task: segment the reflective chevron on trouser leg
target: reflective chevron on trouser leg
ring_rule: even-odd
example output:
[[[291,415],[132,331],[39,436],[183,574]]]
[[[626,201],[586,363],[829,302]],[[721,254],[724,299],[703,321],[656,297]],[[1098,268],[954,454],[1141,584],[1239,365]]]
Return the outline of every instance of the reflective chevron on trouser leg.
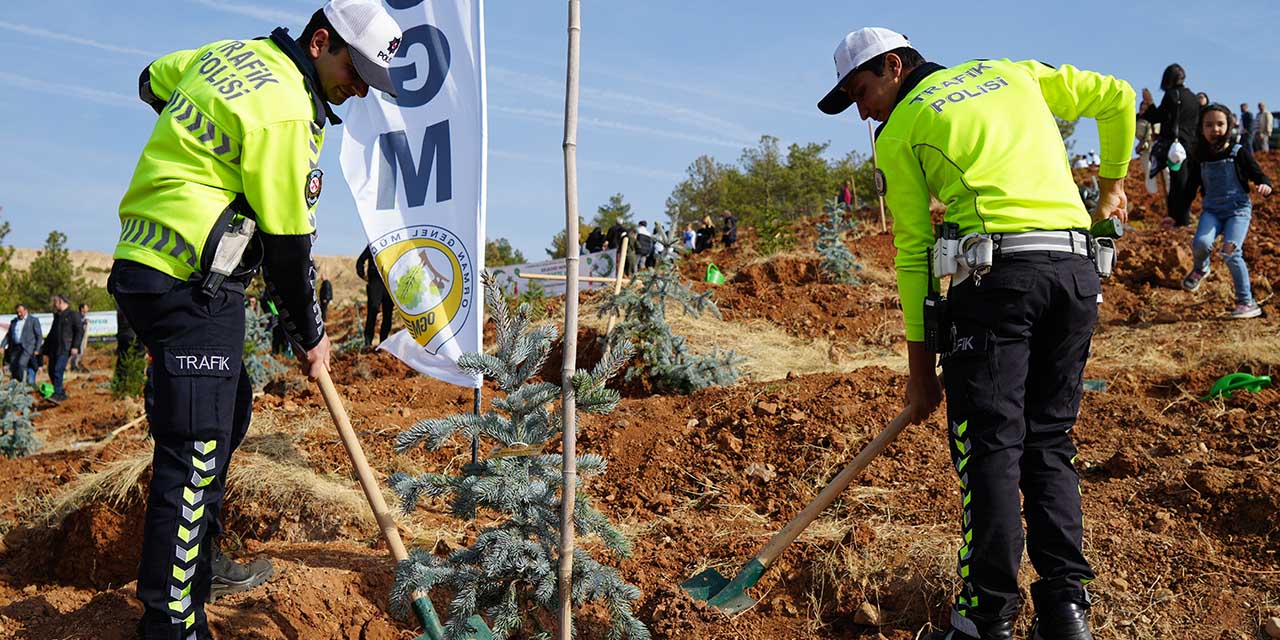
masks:
[[[188,485],[182,488],[182,511],[175,538],[177,542],[174,546],[174,562],[171,573],[169,610],[174,623],[189,629],[194,625],[196,618],[191,597],[192,585],[201,551],[201,535],[205,528],[202,522],[205,515],[205,489],[217,476],[216,440],[191,442],[190,459],[193,470]]]

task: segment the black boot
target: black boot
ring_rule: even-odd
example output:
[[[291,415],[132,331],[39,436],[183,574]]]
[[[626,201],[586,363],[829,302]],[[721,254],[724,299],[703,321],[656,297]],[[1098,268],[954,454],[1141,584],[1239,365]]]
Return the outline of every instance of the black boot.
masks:
[[[1037,616],[1032,626],[1031,640],[1093,640],[1088,621],[1088,606],[1072,602],[1063,602],[1049,605],[1043,608],[1037,606]]]
[[[1009,621],[1001,621],[985,625],[978,625],[979,636],[975,637],[952,628],[948,630],[934,632],[925,640],[1013,640],[1013,621]]]
[[[249,590],[267,582],[274,575],[273,567],[269,560],[260,558],[244,565],[236,563],[222,553],[215,544],[211,563],[212,581],[209,602],[214,602],[220,597]]]

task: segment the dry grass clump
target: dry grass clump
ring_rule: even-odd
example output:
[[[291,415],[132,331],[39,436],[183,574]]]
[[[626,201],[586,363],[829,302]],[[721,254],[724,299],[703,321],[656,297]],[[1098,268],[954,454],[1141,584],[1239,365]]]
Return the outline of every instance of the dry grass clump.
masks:
[[[347,481],[320,475],[305,466],[279,460],[260,453],[248,453],[236,456],[228,472],[227,501],[251,501],[274,512],[290,514],[311,525],[323,524],[361,526],[373,526],[373,516],[362,493]]]
[[[740,367],[746,381],[756,382],[783,379],[790,373],[801,375],[850,372],[867,366],[883,366],[902,370],[906,362],[899,354],[887,348],[842,344],[839,350],[827,339],[800,339],[785,332],[781,327],[762,319],[741,320],[730,323],[706,314],[697,318],[683,314],[674,314],[668,319],[675,333],[688,338],[690,351],[699,355],[710,352],[715,347],[725,350],[732,349],[745,360]]]
[[[1101,370],[1140,371],[1161,376],[1176,377],[1192,370],[1207,368],[1235,371],[1250,367],[1266,371],[1280,367],[1280,333],[1248,322],[1207,321],[1199,322],[1160,324],[1126,327],[1121,330],[1102,331],[1094,338],[1089,365],[1091,369]],[[1212,328],[1203,325],[1212,322]]]
[[[61,521],[68,515],[88,504],[99,501],[117,507],[134,499],[143,497],[145,488],[140,483],[141,477],[151,464],[152,454],[148,450],[129,457],[109,463],[102,470],[80,476],[72,483],[67,491],[50,501],[39,516],[39,521],[46,525],[51,525]]]
[[[350,480],[322,476],[309,469],[306,454],[298,446],[301,436],[321,423],[313,416],[285,421],[272,411],[265,411],[256,416],[252,430],[235,455],[228,476],[227,499],[234,501],[253,501],[275,514],[287,513],[303,519],[361,526],[372,525],[372,516],[362,494]],[[42,510],[40,520],[48,526],[58,523],[71,513],[91,503],[102,503],[119,506],[144,496],[147,487],[141,482],[152,461],[151,447],[130,456],[107,464],[101,470],[79,476],[66,491],[51,500]]]

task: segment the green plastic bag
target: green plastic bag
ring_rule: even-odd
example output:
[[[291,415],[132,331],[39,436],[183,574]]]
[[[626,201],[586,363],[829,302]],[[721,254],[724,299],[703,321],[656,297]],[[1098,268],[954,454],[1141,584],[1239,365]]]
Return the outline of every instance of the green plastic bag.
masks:
[[[39,383],[37,389],[42,397],[48,399],[54,394],[55,390],[54,386],[50,382]]]
[[[714,263],[710,263],[707,268],[704,280],[706,282],[717,285],[721,285],[725,283],[724,276]]]

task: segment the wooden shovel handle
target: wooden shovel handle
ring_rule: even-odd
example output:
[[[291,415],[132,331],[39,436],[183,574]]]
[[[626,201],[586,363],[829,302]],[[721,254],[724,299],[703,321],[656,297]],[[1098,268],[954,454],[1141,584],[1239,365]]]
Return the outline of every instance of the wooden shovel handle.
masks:
[[[356,435],[352,427],[344,405],[327,371],[323,369],[317,380],[325,402],[355,469],[359,481],[393,557],[397,563],[408,558],[406,549],[400,537],[395,520],[390,512]]]
[[[780,531],[755,558],[766,567],[818,517],[852,482],[909,424],[905,409],[858,454],[801,512]]]

